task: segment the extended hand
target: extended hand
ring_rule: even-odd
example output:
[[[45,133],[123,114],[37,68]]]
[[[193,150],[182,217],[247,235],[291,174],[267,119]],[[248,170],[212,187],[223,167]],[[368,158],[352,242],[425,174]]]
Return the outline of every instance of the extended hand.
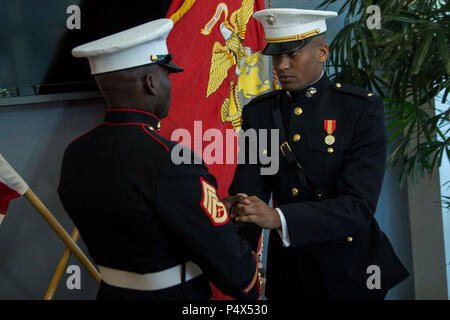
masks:
[[[256,196],[251,196],[243,199],[233,206],[232,209],[231,216],[234,217],[237,222],[250,223],[254,223],[263,228],[268,229],[276,229],[281,228],[281,221],[278,213],[275,209],[271,208],[263,201]]]
[[[225,206],[227,210],[228,213],[230,213],[230,217],[234,227],[235,231],[237,232],[242,228],[243,224],[236,221],[231,213],[233,209],[232,209],[234,205],[245,199],[249,195],[242,193],[240,193],[234,196],[229,196],[221,200],[221,201]]]
[[[238,194],[234,196],[229,196],[220,200],[225,205],[227,212],[231,212],[230,211],[234,205],[245,199],[245,197],[248,195],[242,194]]]

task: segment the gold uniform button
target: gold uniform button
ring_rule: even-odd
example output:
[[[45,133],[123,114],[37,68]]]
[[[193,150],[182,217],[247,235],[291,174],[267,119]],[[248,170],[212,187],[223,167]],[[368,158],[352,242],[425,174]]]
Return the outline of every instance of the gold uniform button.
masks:
[[[161,122],[160,120],[157,124],[157,129],[159,130],[161,127]]]
[[[300,139],[300,135],[298,134],[293,135],[293,138],[292,138],[294,142],[298,142]]]
[[[294,110],[294,114],[298,116],[299,115],[301,115],[303,111],[302,108],[298,107],[297,106]]]
[[[331,154],[332,152],[333,154],[334,149],[333,151],[333,147],[332,149],[331,147],[327,149],[327,152]]]
[[[294,187],[294,188],[291,189],[291,192],[292,196],[298,196],[299,192],[299,190],[298,189]]]
[[[336,83],[336,87],[340,88],[342,85],[340,83]]]
[[[153,131],[154,131],[154,128],[152,126],[148,126],[149,129]]]
[[[347,242],[352,242],[353,240],[353,238],[349,236],[348,238],[347,236]]]

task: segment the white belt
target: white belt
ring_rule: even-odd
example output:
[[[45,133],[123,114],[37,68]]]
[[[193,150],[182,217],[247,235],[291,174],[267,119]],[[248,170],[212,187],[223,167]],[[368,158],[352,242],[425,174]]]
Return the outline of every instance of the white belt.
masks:
[[[181,264],[171,268],[157,272],[152,273],[140,274],[111,268],[98,265],[103,281],[108,284],[117,287],[138,290],[158,290],[181,284],[182,282],[182,265]],[[203,273],[199,266],[190,261],[185,264],[185,281],[188,281],[197,277]]]

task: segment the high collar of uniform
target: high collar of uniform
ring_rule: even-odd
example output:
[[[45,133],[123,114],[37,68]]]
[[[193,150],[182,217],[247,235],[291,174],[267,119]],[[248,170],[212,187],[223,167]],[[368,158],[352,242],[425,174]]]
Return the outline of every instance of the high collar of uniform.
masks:
[[[143,125],[151,127],[154,130],[159,131],[161,124],[161,122],[159,118],[153,114],[147,111],[141,109],[127,108],[107,108],[105,116],[105,124],[130,125]]]
[[[323,73],[321,77],[316,81],[309,85],[305,88],[301,90],[297,91],[290,91],[288,95],[289,96],[290,94],[291,99],[297,101],[303,101],[308,102],[309,100],[313,100],[322,93],[330,87],[330,81],[325,73]]]

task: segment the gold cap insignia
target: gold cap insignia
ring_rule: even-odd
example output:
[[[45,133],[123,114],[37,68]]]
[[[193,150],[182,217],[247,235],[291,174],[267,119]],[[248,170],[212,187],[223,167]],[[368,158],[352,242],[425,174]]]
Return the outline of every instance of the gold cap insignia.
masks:
[[[270,25],[274,25],[277,21],[278,20],[275,16],[271,15],[268,15],[266,19],[267,23]]]
[[[152,55],[151,58],[152,61],[157,61],[158,59],[159,58],[155,55]]]

